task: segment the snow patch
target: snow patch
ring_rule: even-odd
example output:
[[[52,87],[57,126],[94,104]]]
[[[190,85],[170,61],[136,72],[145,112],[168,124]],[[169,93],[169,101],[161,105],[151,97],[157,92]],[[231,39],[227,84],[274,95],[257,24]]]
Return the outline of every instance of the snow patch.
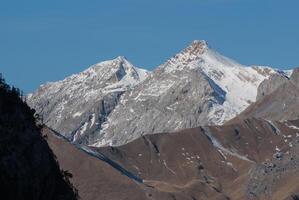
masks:
[[[268,123],[275,134],[280,135],[280,131],[275,124],[275,122],[273,122],[270,120],[265,119],[266,122]]]
[[[95,124],[95,120],[96,120],[95,114],[92,114],[92,115],[91,121],[90,128]]]
[[[229,155],[236,157],[242,160],[244,160],[250,162],[255,162],[249,159],[245,156],[238,154],[238,153],[228,149],[222,146],[220,142],[214,137],[213,138],[212,134],[208,128],[207,128],[203,131],[205,135],[209,138],[212,143],[214,147]],[[225,157],[226,158],[222,152],[221,155]]]
[[[166,169],[168,169],[172,174],[176,175],[175,171],[174,171],[168,167],[168,166],[165,160],[163,160],[163,163]]]
[[[299,130],[299,127],[298,127],[294,125],[289,125],[287,122],[285,125],[290,128],[293,129]]]

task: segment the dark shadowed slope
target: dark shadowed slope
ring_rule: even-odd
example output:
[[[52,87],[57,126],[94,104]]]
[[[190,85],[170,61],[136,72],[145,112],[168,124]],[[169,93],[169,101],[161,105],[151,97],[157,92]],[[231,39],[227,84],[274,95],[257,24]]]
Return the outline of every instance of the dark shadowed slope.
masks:
[[[41,135],[40,130],[35,124],[34,111],[29,108],[19,97],[19,92],[16,88],[11,89],[1,78],[0,83],[0,185],[1,199],[16,200],[51,200],[55,199],[60,200],[72,200],[76,199],[76,195],[68,180],[69,173],[64,171],[60,171],[59,167],[54,155]]]

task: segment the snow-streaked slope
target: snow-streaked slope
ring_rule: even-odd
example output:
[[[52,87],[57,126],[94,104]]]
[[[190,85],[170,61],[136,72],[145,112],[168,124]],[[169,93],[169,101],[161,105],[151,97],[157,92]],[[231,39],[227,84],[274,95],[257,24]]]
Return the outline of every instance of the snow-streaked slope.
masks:
[[[250,105],[256,98],[258,85],[272,74],[277,73],[276,70],[266,67],[253,66],[251,67],[242,65],[232,60],[221,55],[208,47],[206,41],[194,41],[191,45],[186,48],[153,71],[153,73],[133,90],[122,96],[120,103],[112,112],[104,124],[103,129],[99,132],[97,141],[92,145],[96,146],[115,145],[120,145],[146,134],[177,130],[201,125],[214,124],[220,125],[234,117]]]
[[[223,104],[215,105],[209,115],[211,122],[215,124],[220,124],[232,118],[242,111],[256,100],[257,92],[257,88],[261,82],[272,74],[277,73],[273,68],[257,66],[251,67],[242,65],[233,60],[223,56],[212,49],[210,49],[205,41],[194,41],[191,45],[181,53],[172,58],[165,66],[161,66],[161,68],[165,68],[165,71],[172,73],[173,71],[186,70],[194,68],[199,68],[206,74],[208,78],[212,79],[214,83],[224,91],[225,95]],[[201,50],[194,50],[194,48],[199,49]]]
[[[74,141],[77,141],[86,135],[90,134],[94,131],[101,128],[101,123],[105,121],[106,116],[111,112],[117,104],[120,97],[125,91],[131,89],[142,81],[148,76],[148,71],[135,67],[123,57],[121,56],[113,60],[101,62],[90,67],[84,71],[78,74],[75,74],[57,82],[51,82],[41,86],[35,93],[28,95],[28,101],[29,105],[35,108],[41,115],[46,125],[61,133]]]
[[[222,124],[236,116],[256,100],[258,85],[272,74],[284,74],[288,77],[288,73],[277,71],[269,67],[251,66],[245,66],[221,55],[209,47],[205,41],[196,41],[158,67],[151,73],[133,66],[123,57],[118,57],[117,59],[96,64],[83,72],[69,77],[64,80],[44,85],[39,90],[29,97],[29,104],[42,114],[47,125],[69,138],[74,142],[95,146],[120,145],[131,141],[143,135],[164,132],[170,132],[182,129],[204,125]]]

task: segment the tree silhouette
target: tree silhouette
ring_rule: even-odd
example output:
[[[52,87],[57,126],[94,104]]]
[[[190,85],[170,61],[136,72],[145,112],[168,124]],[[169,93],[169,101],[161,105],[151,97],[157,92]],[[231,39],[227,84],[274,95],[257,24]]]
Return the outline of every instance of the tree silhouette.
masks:
[[[35,110],[29,107],[24,100],[24,96],[22,91],[16,87],[8,85],[0,72],[0,161],[0,193],[8,200],[22,200],[26,199],[37,200],[41,199],[46,200],[56,199],[59,200],[74,200],[79,198],[77,191],[73,186],[69,180],[72,176],[68,171],[61,171],[57,160],[47,143],[41,132],[42,124],[39,115],[35,114]]]

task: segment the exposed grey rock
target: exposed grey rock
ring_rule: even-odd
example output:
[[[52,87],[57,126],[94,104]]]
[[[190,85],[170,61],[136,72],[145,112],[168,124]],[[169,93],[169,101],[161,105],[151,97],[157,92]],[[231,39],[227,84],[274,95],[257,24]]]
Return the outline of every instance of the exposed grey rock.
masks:
[[[179,72],[171,75],[160,72],[155,73],[155,78],[147,79],[144,84],[135,89],[141,92],[128,92],[123,96],[119,105],[109,117],[106,128],[99,134],[103,134],[102,140],[106,145],[107,141],[111,145],[117,145],[126,143],[142,135],[152,133],[156,133],[175,130],[195,126],[199,124],[209,124],[209,118],[207,117],[214,104],[222,104],[224,100],[225,92],[217,93],[205,76],[200,70],[195,69],[191,71]],[[147,96],[143,99],[140,93],[146,94],[147,90],[142,88],[143,85],[157,86],[162,94],[156,95],[151,95]]]
[[[291,80],[293,84],[299,87],[299,68],[295,68],[293,71],[292,75],[291,76]]]
[[[270,68],[256,67],[245,67],[225,57],[210,49],[205,41],[194,41],[191,45],[170,59],[164,64],[158,67],[147,79],[132,90],[123,95],[117,107],[113,110],[104,124],[102,130],[97,133],[98,137],[96,141],[89,140],[89,143],[95,146],[111,145],[115,146],[127,143],[143,135],[164,132],[176,131],[186,128],[196,127],[202,125],[221,124],[235,116],[247,107],[256,98],[257,88],[261,81],[270,75],[277,72]]]
[[[265,96],[271,93],[277,89],[280,86],[285,83],[289,81],[289,77],[286,76],[282,74],[272,74],[269,78],[264,80],[259,86],[258,88],[257,101],[261,99]]]
[[[113,60],[102,62],[92,66],[83,72],[69,77],[61,81],[50,83],[43,85],[34,93],[28,96],[28,104],[37,110],[43,118],[44,123],[48,126],[57,131],[73,141],[88,143],[84,138],[86,134],[92,139],[93,132],[100,129],[102,124],[106,119],[109,114],[115,107],[118,103],[120,96],[126,91],[145,79],[147,75],[146,71],[135,67],[131,64],[123,57],[119,57]]]
[[[256,197],[263,195],[270,197],[277,191],[277,187],[283,180],[286,177],[294,176],[294,175],[299,168],[299,159],[298,155],[299,147],[297,143],[296,143],[294,139],[290,139],[291,143],[293,144],[285,153],[281,152],[276,152],[270,162],[260,163],[253,167],[249,173],[250,176],[246,190],[247,190],[247,195],[249,199],[256,199]],[[288,182],[283,184],[289,184]]]
[[[232,123],[239,119],[245,119],[254,117],[257,118],[262,118],[266,119],[279,121],[288,120],[294,120],[299,118],[299,89],[297,81],[298,80],[299,72],[298,68],[293,70],[293,72],[289,80],[286,79],[281,82],[277,83],[273,81],[266,83],[268,81],[264,81],[265,87],[268,84],[278,85],[281,84],[277,89],[261,98],[259,101],[253,104],[240,114],[236,119],[232,120]],[[271,89],[275,88],[273,86]],[[274,80],[276,79],[271,79]]]

